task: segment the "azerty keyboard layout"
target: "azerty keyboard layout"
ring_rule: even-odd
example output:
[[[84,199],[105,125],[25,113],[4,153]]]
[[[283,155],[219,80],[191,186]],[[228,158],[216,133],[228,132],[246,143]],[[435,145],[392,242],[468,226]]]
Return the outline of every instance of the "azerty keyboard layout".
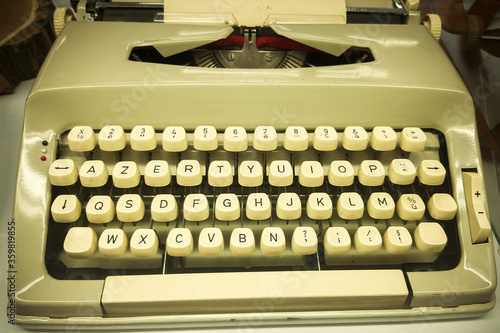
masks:
[[[210,271],[281,270],[291,266],[306,269],[326,269],[338,267],[391,267],[404,265],[407,270],[439,270],[453,268],[459,259],[459,249],[455,218],[457,204],[451,193],[444,136],[440,132],[412,127],[395,130],[385,125],[368,130],[358,126],[350,126],[338,132],[331,126],[323,126],[308,130],[300,126],[291,126],[281,132],[270,126],[260,126],[248,132],[242,127],[230,127],[218,132],[214,126],[199,126],[188,132],[182,127],[168,127],[162,131],[149,126],[136,126],[130,131],[118,126],[105,126],[98,132],[87,126],[77,126],[59,136],[57,156],[50,166],[49,177],[52,185],[52,198],[46,256],[46,264],[50,274],[59,279],[103,278],[111,274],[143,274]]]

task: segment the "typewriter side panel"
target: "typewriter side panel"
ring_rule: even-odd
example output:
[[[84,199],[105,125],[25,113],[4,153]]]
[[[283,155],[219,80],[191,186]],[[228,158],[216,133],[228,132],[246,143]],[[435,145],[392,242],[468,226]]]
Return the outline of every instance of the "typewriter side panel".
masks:
[[[448,129],[445,134],[450,162],[450,172],[454,195],[458,204],[457,221],[460,235],[461,259],[459,264],[454,270],[442,272],[434,278],[427,272],[409,272],[408,277],[413,290],[413,297],[412,306],[431,307],[446,307],[451,306],[459,299],[471,303],[484,303],[492,298],[496,288],[497,279],[495,267],[495,258],[492,245],[494,236],[490,233],[484,241],[476,241],[470,214],[476,208],[467,201],[467,196],[476,196],[471,190],[466,187],[466,173],[478,174],[483,179],[483,172],[478,139],[475,124],[474,111],[471,100],[468,98],[449,106],[447,110],[451,111],[438,118]],[[483,214],[487,214],[487,202],[486,198],[484,180],[481,180],[482,193],[484,209]]]
[[[51,186],[47,176],[50,164],[55,157],[57,146],[57,134],[48,126],[35,129],[31,124],[37,122],[37,116],[45,117],[41,112],[26,112],[24,132],[21,145],[14,212],[14,219],[17,223],[18,228],[17,243],[17,265],[18,273],[16,300],[17,313],[21,315],[56,316],[101,316],[100,298],[103,285],[103,281],[79,281],[75,284],[70,281],[64,281],[56,280],[47,273],[45,266],[45,255],[49,209],[51,201]],[[57,123],[61,117],[55,117],[52,122]],[[49,142],[47,146],[43,145],[45,141]],[[46,148],[46,153],[42,152]]]

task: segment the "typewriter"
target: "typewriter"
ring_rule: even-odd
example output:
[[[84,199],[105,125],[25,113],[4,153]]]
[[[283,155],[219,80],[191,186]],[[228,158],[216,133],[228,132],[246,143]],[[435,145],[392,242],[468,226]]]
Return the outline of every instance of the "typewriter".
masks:
[[[419,17],[418,1],[318,1],[314,4],[296,1],[231,2],[215,8],[213,2],[202,2],[192,9],[188,2],[142,3],[86,0],[76,4],[77,22],[68,22],[55,43],[27,99],[15,198],[14,217],[17,233],[16,321],[29,327],[57,328],[84,327],[131,328],[135,325],[164,327],[261,324],[399,321],[478,316],[494,308],[496,278],[491,229],[486,204],[473,105],[470,94],[438,43],[440,25],[434,16]]]

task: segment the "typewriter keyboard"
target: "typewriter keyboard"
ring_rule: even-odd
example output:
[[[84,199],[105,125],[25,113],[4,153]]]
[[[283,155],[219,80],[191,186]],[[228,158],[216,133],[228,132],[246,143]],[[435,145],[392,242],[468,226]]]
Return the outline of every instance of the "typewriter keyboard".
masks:
[[[282,270],[291,269],[323,270],[349,267],[404,268],[408,270],[447,270],[456,265],[460,253],[455,216],[457,205],[451,193],[445,139],[440,132],[411,127],[396,130],[383,125],[369,130],[358,126],[348,126],[341,131],[327,125],[309,129],[292,125],[281,132],[270,126],[260,126],[251,130],[240,127],[229,127],[222,131],[212,126],[198,126],[193,131],[175,126],[159,130],[147,125],[124,130],[121,126],[106,126],[99,130],[84,126],[77,126],[59,136],[57,154],[48,171],[52,192],[46,256],[46,265],[51,275],[60,279],[103,278],[110,275],[221,271]]]

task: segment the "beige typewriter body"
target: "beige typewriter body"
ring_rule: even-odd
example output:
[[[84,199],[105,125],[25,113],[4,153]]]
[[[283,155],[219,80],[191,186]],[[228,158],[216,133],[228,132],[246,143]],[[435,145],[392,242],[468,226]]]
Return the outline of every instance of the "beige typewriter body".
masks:
[[[270,24],[277,34],[328,53],[336,53],[346,45],[369,48],[375,58],[372,62],[346,65],[290,69],[247,69],[203,68],[136,62],[127,59],[133,47],[156,45],[164,57],[223,39],[234,31],[231,27],[194,25],[141,23],[70,22],[57,40],[27,98],[13,220],[17,222],[17,322],[29,326],[59,327],[63,325],[126,327],[133,324],[165,327],[242,325],[246,323],[281,324],[291,321],[310,324],[360,321],[373,322],[478,316],[490,310],[495,304],[496,277],[491,233],[474,245],[469,216],[475,207],[466,200],[474,195],[464,185],[463,172],[482,173],[472,99],[457,73],[436,41],[424,26],[401,26],[379,25],[374,32],[366,25]],[[374,255],[371,267],[343,266],[339,268],[311,270],[232,271],[167,274],[111,274],[101,280],[55,279],[46,269],[47,237],[51,220],[52,187],[48,175],[50,166],[64,145],[67,132],[76,126],[91,126],[97,134],[104,125],[119,125],[128,132],[137,125],[152,125],[156,131],[161,150],[161,132],[168,126],[183,126],[188,133],[191,148],[195,128],[200,125],[213,125],[219,134],[219,150],[222,150],[222,134],[228,126],[243,126],[248,133],[249,150],[255,128],[262,125],[273,126],[278,133],[278,146],[282,146],[284,131],[290,126],[303,126],[311,134],[317,126],[333,126],[341,135],[346,126],[362,126],[369,134],[375,126],[391,126],[399,134],[405,126],[437,130],[443,134],[448,155],[451,193],[458,207],[454,221],[459,241],[458,265],[450,269],[431,271],[406,271],[396,266],[377,268],[381,261]],[[432,134],[428,134],[429,155],[439,142]],[[256,252],[256,261],[267,256]],[[322,243],[323,229],[317,239]]]

